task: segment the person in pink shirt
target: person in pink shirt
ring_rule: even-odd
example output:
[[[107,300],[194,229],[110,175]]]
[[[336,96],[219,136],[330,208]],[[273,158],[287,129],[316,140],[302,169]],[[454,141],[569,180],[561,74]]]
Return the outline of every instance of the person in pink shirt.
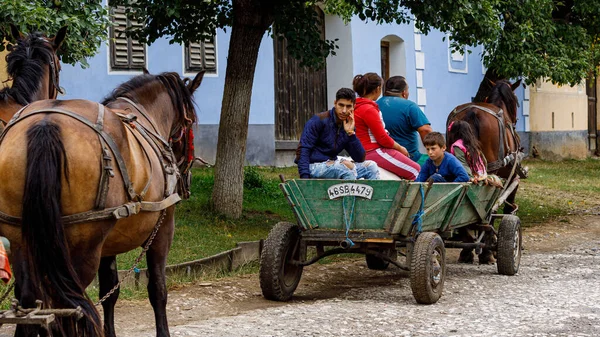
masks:
[[[355,116],[355,125],[356,135],[361,142],[366,152],[366,159],[374,161],[382,168],[395,174],[401,178],[409,180],[415,180],[418,175],[420,170],[420,166],[409,158],[406,148],[400,145],[391,138],[385,128],[382,115],[376,102],[382,92],[383,79],[375,73],[365,73],[367,74],[355,76],[353,82],[353,89],[359,96],[356,100],[355,108],[354,112]]]

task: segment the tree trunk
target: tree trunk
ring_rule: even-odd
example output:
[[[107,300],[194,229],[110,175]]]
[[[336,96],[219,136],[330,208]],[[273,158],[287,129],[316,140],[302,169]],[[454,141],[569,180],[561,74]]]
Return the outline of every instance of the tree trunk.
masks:
[[[490,93],[493,87],[495,82],[501,78],[493,68],[488,68],[484,77],[481,82],[478,90],[476,95],[472,101],[476,103],[485,102]]]
[[[258,0],[233,0],[234,17],[228,54],[225,82],[220,120],[215,171],[215,178],[212,199],[213,209],[217,212],[232,218],[238,218],[242,215],[243,192],[243,169],[245,158],[253,80],[261,41],[264,34],[273,21],[269,11]]]

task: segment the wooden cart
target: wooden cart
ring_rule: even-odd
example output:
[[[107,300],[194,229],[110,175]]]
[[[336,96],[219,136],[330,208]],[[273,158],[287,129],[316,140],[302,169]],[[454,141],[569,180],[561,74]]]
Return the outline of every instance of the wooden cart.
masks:
[[[279,185],[297,217],[297,223],[280,222],[272,229],[265,242],[261,257],[260,284],[265,298],[278,301],[285,301],[291,298],[300,280],[304,266],[310,265],[327,256],[343,253],[360,253],[366,255],[366,263],[370,269],[386,269],[390,263],[402,269],[410,271],[410,282],[413,294],[417,302],[427,304],[436,303],[442,294],[446,270],[445,248],[474,248],[477,254],[486,249],[496,252],[498,272],[505,275],[517,274],[521,257],[521,226],[518,216],[497,214],[496,210],[518,184],[518,179],[505,189],[468,183],[436,183],[432,184],[403,181],[363,180],[352,181],[336,180],[293,180],[285,181]],[[404,251],[405,263],[398,259],[398,250]],[[316,247],[315,253],[307,254],[307,247]]]

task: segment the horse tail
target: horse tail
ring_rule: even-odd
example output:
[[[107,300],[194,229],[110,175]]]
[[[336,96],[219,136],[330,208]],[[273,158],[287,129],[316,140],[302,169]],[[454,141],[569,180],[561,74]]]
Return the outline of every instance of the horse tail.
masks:
[[[90,337],[103,336],[99,315],[86,293],[72,265],[67,241],[61,216],[61,163],[64,168],[65,177],[68,181],[67,159],[65,147],[61,139],[59,126],[51,121],[42,120],[27,130],[27,164],[22,213],[22,238],[28,258],[28,272],[34,287],[40,289],[42,299],[46,308],[81,308],[83,315],[82,319],[66,318],[57,320],[57,327],[61,335]]]
[[[481,139],[480,134],[480,122],[474,109],[469,109],[466,113],[463,119],[466,122],[471,125],[475,136],[477,139]]]

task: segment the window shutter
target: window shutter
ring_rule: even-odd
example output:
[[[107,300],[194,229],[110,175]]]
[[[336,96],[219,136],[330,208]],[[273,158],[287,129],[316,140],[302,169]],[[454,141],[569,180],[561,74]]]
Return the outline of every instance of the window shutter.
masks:
[[[128,26],[139,27],[143,25],[141,23],[133,22],[127,19],[125,7],[123,6],[112,7],[112,20],[115,25],[111,29],[111,65],[112,69],[127,70],[142,69],[146,64],[146,46],[138,41],[127,37],[124,32]]]
[[[212,72],[216,72],[216,50],[214,40],[214,38],[210,39],[205,40],[204,45],[204,60],[205,62],[204,67],[207,71]]]
[[[215,39],[213,38],[204,40],[204,42],[193,42],[187,43],[185,50],[186,52],[186,72],[198,72],[204,70],[210,73],[216,73],[217,65]]]

